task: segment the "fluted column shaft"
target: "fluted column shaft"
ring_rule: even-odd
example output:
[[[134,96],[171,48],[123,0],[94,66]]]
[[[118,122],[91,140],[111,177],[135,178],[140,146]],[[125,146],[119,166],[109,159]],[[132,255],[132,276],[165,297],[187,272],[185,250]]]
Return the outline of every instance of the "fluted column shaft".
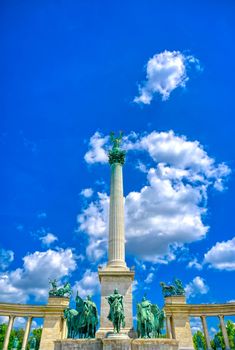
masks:
[[[116,163],[111,165],[111,180],[110,201],[109,224],[109,240],[108,263],[109,266],[122,267],[126,267],[125,258],[125,244],[124,221],[124,204],[123,191],[123,187],[122,164]]]
[[[207,326],[206,317],[207,316],[202,315],[201,318],[201,320],[203,328],[204,336],[206,341],[207,349],[211,349],[211,347],[210,340]]]
[[[22,350],[25,350],[27,345],[29,335],[32,322],[32,317],[28,317],[28,320],[27,321],[25,330],[22,344]]]
[[[228,349],[230,349],[229,341],[227,332],[226,327],[224,323],[224,317],[223,315],[219,315],[220,323],[223,336],[225,344],[225,348]]]
[[[10,315],[9,318],[9,320],[7,329],[4,340],[3,349],[3,350],[7,350],[8,348],[10,336],[14,321],[15,317],[15,316]]]

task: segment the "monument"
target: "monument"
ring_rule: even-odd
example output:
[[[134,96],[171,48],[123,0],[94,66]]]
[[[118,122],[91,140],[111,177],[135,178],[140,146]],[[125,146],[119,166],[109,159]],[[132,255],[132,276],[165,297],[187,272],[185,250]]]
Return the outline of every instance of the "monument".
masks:
[[[100,327],[96,335],[97,338],[103,338],[113,331],[113,326],[109,316],[109,297],[116,289],[123,297],[123,307],[125,311],[125,321],[124,326],[121,330],[122,333],[134,338],[132,303],[132,285],[134,278],[134,272],[127,267],[125,259],[125,243],[124,208],[123,185],[123,176],[122,172],[125,161],[125,152],[120,147],[122,139],[122,133],[120,132],[119,137],[115,137],[112,132],[110,136],[112,144],[112,148],[109,153],[109,162],[111,170],[110,202],[109,221],[108,254],[108,261],[106,266],[102,268],[99,268],[98,272],[101,285],[101,296],[100,319]]]

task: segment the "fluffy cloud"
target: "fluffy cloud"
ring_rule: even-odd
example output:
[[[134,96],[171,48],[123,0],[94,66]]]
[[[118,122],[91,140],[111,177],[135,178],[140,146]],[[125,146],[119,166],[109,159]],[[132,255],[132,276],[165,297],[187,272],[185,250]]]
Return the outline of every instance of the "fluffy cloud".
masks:
[[[10,264],[14,259],[14,252],[10,250],[6,250],[2,248],[0,248],[0,270],[5,270]]]
[[[207,195],[209,186],[213,186],[218,191],[224,188],[223,182],[230,172],[230,170],[225,163],[216,164],[215,160],[209,156],[198,141],[190,141],[184,136],[176,136],[173,131],[165,132],[153,132],[149,134],[139,135],[133,133],[125,138],[123,147],[130,152],[134,151],[139,156],[149,156],[152,162],[146,161],[144,173],[146,174],[146,184],[141,188],[128,194],[125,199],[125,215],[127,252],[138,258],[153,262],[166,263],[175,259],[176,251],[186,243],[190,243],[204,238],[209,228],[203,222],[203,217],[206,213]],[[90,202],[78,216],[79,230],[87,233],[89,237],[89,244],[87,250],[89,256],[100,257],[104,254],[107,231],[108,195],[98,193],[98,200]],[[220,182],[220,189],[216,184]],[[99,254],[96,255],[96,248]]]
[[[169,97],[172,91],[179,87],[184,87],[188,79],[187,71],[187,67],[194,63],[199,70],[200,68],[199,61],[195,57],[191,56],[187,56],[178,51],[165,51],[155,55],[148,61],[146,69],[146,81],[139,88],[139,96],[135,97],[134,102],[146,104],[150,104],[155,94],[159,94],[162,96],[162,100],[167,100]]]
[[[99,291],[100,285],[97,272],[92,272],[90,269],[86,270],[86,271],[81,279],[82,280],[77,281],[74,286],[73,289],[75,296],[78,291],[79,296],[83,298],[89,295],[93,295]]]
[[[48,246],[58,240],[58,239],[55,235],[51,233],[47,233],[46,235],[39,238],[42,242],[44,245]]]
[[[109,198],[106,194],[98,192],[98,200],[95,202],[91,202],[83,211],[77,218],[79,226],[79,230],[87,233],[89,237],[89,243],[86,250],[87,257],[91,260],[95,261],[100,259],[104,256],[106,248],[106,235],[108,215]]]
[[[212,267],[220,270],[224,270],[231,271],[235,270],[235,236],[233,239],[226,241],[221,242],[217,242],[205,255],[204,258],[204,262],[209,264]]]
[[[199,276],[196,276],[190,283],[185,286],[186,296],[189,297],[194,297],[199,294],[207,294],[209,290],[209,288],[206,284],[204,279]]]
[[[90,164],[96,163],[98,162],[102,163],[106,163],[108,159],[107,154],[103,148],[105,144],[108,140],[108,136],[102,137],[102,135],[98,132],[96,132],[91,138],[89,144],[89,151],[85,154],[84,158],[87,163]]]
[[[37,251],[24,257],[23,260],[23,267],[0,275],[0,279],[1,301],[5,301],[26,302],[31,295],[36,300],[45,300],[48,294],[49,283],[49,279],[56,278],[60,279],[65,276],[69,276],[76,267],[75,257],[71,249],[61,249],[56,251],[49,249],[48,251],[42,252]]]
[[[93,194],[93,190],[90,188],[86,188],[81,191],[81,195],[85,197],[86,198],[90,198]]]

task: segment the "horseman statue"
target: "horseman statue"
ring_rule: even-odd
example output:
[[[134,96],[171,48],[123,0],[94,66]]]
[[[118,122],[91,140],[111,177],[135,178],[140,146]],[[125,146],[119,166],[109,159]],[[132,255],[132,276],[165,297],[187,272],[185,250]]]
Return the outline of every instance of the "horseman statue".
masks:
[[[108,318],[113,324],[115,334],[116,333],[120,333],[121,325],[124,329],[125,325],[125,319],[123,303],[123,296],[120,294],[119,293],[117,289],[115,289],[113,294],[112,294],[105,298],[107,299],[110,306],[110,310],[109,313]]]
[[[64,285],[64,286],[58,288],[57,283],[58,283],[56,279],[53,280],[49,280],[49,282],[51,285],[51,289],[49,291],[49,295],[50,297],[54,296],[59,297],[70,297],[72,293],[71,287],[68,281]]]
[[[182,281],[179,279],[175,278],[173,282],[173,284],[169,285],[165,284],[164,282],[160,282],[160,284],[162,288],[162,292],[164,297],[175,296],[184,296],[185,294],[185,290],[183,286]]]
[[[67,338],[95,338],[96,329],[98,322],[98,313],[97,309],[96,304],[92,301],[91,296],[87,296],[86,300],[83,300],[77,293],[76,300],[75,298],[76,304],[76,309],[72,309],[68,307],[64,312],[64,317],[67,322],[68,333]]]
[[[164,317],[165,319],[164,311],[159,309],[157,305],[152,304],[149,300],[146,299],[146,295],[142,298],[142,302],[137,304],[137,333],[139,338],[159,338],[161,334],[161,332],[164,326]]]

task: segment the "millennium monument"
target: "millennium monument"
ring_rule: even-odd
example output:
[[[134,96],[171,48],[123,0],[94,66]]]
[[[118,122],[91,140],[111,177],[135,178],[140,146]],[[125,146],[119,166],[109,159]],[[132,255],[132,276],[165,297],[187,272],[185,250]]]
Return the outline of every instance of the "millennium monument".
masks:
[[[118,320],[119,326],[115,324],[114,329],[119,330],[122,324],[122,333],[132,336],[133,332],[132,295],[132,285],[134,278],[134,272],[127,267],[125,260],[125,237],[124,214],[123,179],[122,167],[125,161],[125,153],[120,147],[122,136],[122,132],[116,139],[112,132],[110,136],[112,144],[112,148],[109,153],[109,162],[111,169],[110,203],[109,216],[108,258],[107,265],[98,271],[101,287],[100,328],[96,337],[103,337],[114,330],[110,321],[114,322],[117,307],[121,310],[121,315]]]
[[[9,317],[2,349],[8,350],[10,342],[12,328],[17,317],[23,317],[27,319],[24,333],[21,342],[16,336],[12,341],[12,350],[39,349],[35,338],[30,333],[33,319],[44,318],[39,350],[172,350],[213,349],[233,349],[224,320],[224,316],[235,316],[235,303],[215,304],[187,304],[183,284],[179,279],[175,278],[171,284],[160,282],[165,305],[162,310],[144,295],[141,301],[136,303],[137,313],[136,317],[137,325],[135,330],[133,326],[133,313],[132,286],[135,272],[126,265],[125,256],[125,236],[124,213],[123,180],[123,166],[125,162],[125,151],[121,149],[122,133],[117,137],[111,132],[110,139],[113,146],[109,152],[109,163],[111,170],[108,246],[108,260],[106,266],[98,268],[98,272],[101,288],[100,316],[97,307],[89,294],[84,300],[77,294],[75,298],[75,310],[69,306],[72,294],[72,290],[68,280],[63,286],[59,286],[57,280],[53,279],[49,281],[51,286],[47,305],[35,305],[4,303],[0,303],[0,315]],[[222,338],[216,337],[211,342],[206,319],[211,316],[218,317]],[[201,321],[203,333],[194,334],[194,345],[190,324],[190,317],[198,317]]]

